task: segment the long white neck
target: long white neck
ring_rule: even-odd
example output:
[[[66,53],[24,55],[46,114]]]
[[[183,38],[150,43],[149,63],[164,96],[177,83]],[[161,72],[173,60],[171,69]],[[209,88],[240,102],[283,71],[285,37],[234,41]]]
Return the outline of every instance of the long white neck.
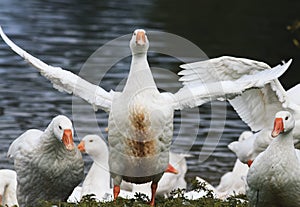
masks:
[[[283,134],[281,134],[272,141],[274,142],[271,142],[270,147],[275,148],[276,151],[281,152],[287,153],[290,152],[294,152],[294,150],[293,135],[292,130]]]
[[[132,58],[130,70],[126,84],[124,88],[123,92],[127,92],[131,93],[141,89],[148,88],[152,88],[156,90],[157,90],[157,88],[150,69],[147,59],[147,54],[145,53],[140,53],[136,54],[132,54]]]
[[[92,158],[94,162],[93,163],[83,183],[82,190],[82,195],[93,194],[95,194],[97,198],[101,200],[106,193],[110,192],[110,177],[108,161],[108,151],[107,149],[103,149],[104,151],[98,155],[91,155]]]
[[[109,192],[107,191],[106,190],[110,190],[110,176],[108,163],[105,164],[104,163],[96,162],[94,161],[93,165],[92,165],[91,169],[97,170],[97,174],[101,174],[101,178],[98,177],[97,182],[99,182],[99,185],[101,185],[103,190],[104,188],[105,190],[105,193]],[[108,162],[108,160],[106,161]]]

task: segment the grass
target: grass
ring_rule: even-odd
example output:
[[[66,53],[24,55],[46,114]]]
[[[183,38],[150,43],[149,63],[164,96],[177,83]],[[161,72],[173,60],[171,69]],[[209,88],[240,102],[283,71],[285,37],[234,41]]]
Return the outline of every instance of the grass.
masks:
[[[207,194],[205,196],[199,199],[195,200],[189,200],[184,197],[184,191],[179,189],[172,192],[169,198],[157,197],[156,200],[156,207],[248,207],[249,205],[245,196],[246,195],[239,195],[230,197],[225,200],[221,200],[215,197],[212,191],[208,190],[205,185],[205,183],[201,183],[194,180],[192,183],[192,190],[203,191]],[[98,206],[105,207],[149,207],[148,203],[150,199],[144,194],[138,193],[135,195],[135,199],[129,199],[119,198],[115,201],[109,202],[99,202],[91,195],[84,196],[79,202],[75,203],[57,202],[42,201],[37,207],[100,207]]]
[[[248,207],[248,202],[243,202],[239,199],[235,197],[231,197],[224,201],[213,197],[205,197],[195,200],[188,200],[182,197],[178,197],[174,198],[175,197],[164,198],[160,197],[156,199],[156,207],[215,207]],[[127,199],[119,198],[115,201],[109,202],[98,202],[90,195],[84,197],[80,202],[76,203],[56,202],[58,203],[49,202],[45,201],[41,203],[38,207],[55,207],[53,206],[62,207],[99,207],[97,206],[106,207],[149,207],[148,203],[149,201],[147,197],[143,197],[146,195],[141,194],[137,194],[136,199]]]

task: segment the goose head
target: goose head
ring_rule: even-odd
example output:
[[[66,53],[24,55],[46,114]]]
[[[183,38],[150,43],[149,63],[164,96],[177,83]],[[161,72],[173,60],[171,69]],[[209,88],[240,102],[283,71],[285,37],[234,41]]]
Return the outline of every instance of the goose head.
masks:
[[[252,135],[253,137],[253,133],[250,131],[246,131],[242,132],[242,133],[239,138],[238,141],[240,142],[245,140],[251,137]]]
[[[275,116],[274,125],[271,135],[274,138],[278,136],[279,134],[284,133],[290,132],[294,128],[295,124],[295,121],[291,113],[287,111],[279,111],[281,112],[277,112]]]
[[[56,138],[63,143],[66,148],[66,149],[70,151],[74,149],[73,132],[73,128],[71,120],[65,116],[61,115],[59,115],[54,118],[52,122],[53,132]]]
[[[77,146],[80,151],[84,153],[85,152],[92,156],[95,156],[101,152],[107,151],[106,155],[107,153],[108,155],[108,151],[107,146],[103,139],[102,139],[97,135],[86,135],[81,141],[78,146]]]
[[[147,38],[147,36],[145,30],[141,29],[138,29],[134,31],[131,39],[130,44],[131,51],[133,55],[136,54],[142,54],[146,53],[149,47],[149,42]]]

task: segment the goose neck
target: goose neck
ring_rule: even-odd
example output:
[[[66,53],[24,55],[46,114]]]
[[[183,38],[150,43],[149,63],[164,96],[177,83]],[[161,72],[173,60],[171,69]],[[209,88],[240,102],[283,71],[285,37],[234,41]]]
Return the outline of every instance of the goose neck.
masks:
[[[143,53],[139,53],[137,54],[133,54],[131,63],[130,70],[126,84],[124,89],[124,93],[126,90],[128,93],[132,93],[143,88],[152,88],[156,90],[157,88],[150,69],[147,59],[147,55]]]
[[[284,149],[289,148],[293,148],[294,150],[293,136],[292,131],[290,131],[283,134],[280,134],[279,136],[275,138],[271,144],[272,144],[279,147],[280,148],[284,150]]]

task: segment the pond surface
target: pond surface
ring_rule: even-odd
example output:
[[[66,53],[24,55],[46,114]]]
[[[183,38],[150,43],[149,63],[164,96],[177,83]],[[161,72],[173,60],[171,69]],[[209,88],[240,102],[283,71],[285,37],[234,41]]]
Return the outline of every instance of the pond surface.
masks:
[[[77,74],[82,71],[88,58],[100,47],[114,39],[131,33],[135,28],[143,28],[149,31],[150,46],[149,59],[156,82],[161,90],[175,92],[182,86],[177,81],[178,66],[183,63],[180,58],[156,53],[163,43],[156,38],[154,31],[172,33],[183,37],[197,45],[210,57],[229,55],[247,57],[264,61],[272,65],[278,64],[283,59],[294,58],[293,65],[282,78],[283,85],[288,88],[298,83],[299,77],[295,69],[300,67],[299,58],[300,51],[291,42],[293,36],[285,28],[299,17],[300,3],[295,0],[286,1],[283,5],[276,1],[264,1],[264,3],[248,3],[237,1],[222,2],[216,1],[204,2],[193,0],[188,2],[164,0],[143,0],[137,1],[121,0],[83,1],[76,0],[70,1],[48,0],[44,1],[32,0],[22,1],[12,0],[0,2],[0,23],[8,36],[21,47],[49,64],[67,69]],[[79,142],[84,134],[99,133],[106,139],[107,114],[100,110],[96,113],[92,112],[91,107],[79,99],[53,89],[52,85],[33,68],[12,52],[1,39],[0,47],[0,168],[13,168],[13,162],[6,158],[6,153],[11,142],[27,129],[33,128],[44,129],[55,115],[62,114],[76,120],[75,127],[76,136],[75,141]],[[197,175],[217,185],[220,176],[231,169],[235,161],[235,155],[227,149],[227,144],[237,139],[240,133],[248,128],[239,118],[230,105],[225,102],[212,102],[195,109],[175,113],[173,151],[192,154],[187,158],[188,166],[187,181]],[[115,63],[101,80],[100,86],[106,89],[121,90],[128,73],[130,62],[130,56]],[[124,50],[129,50],[126,40],[119,42],[118,49],[107,53],[106,58]],[[84,156],[87,171],[91,163],[91,158]],[[200,53],[185,60],[196,60]]]

